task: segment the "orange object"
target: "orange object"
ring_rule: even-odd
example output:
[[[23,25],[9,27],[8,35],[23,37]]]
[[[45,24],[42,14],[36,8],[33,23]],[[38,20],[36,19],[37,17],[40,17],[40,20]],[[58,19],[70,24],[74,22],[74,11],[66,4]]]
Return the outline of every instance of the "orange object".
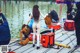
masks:
[[[45,22],[47,26],[50,25],[51,25],[52,21],[51,16],[49,15],[47,15],[44,20],[45,20]]]
[[[50,28],[51,30],[51,28],[55,30],[59,30],[61,28],[60,24],[56,23],[52,23],[54,24],[47,26]]]
[[[33,41],[33,34],[31,33],[28,38],[29,38],[29,41]],[[37,36],[36,35],[35,40],[37,40]]]
[[[56,0],[57,3],[64,3],[64,0]]]
[[[12,51],[8,52],[6,53],[16,53]]]
[[[42,34],[41,38],[41,42],[42,46],[48,48],[49,46],[53,46],[54,44],[54,33],[49,33],[45,34]]]
[[[64,24],[64,29],[68,31],[72,31],[76,29],[75,28],[74,21],[72,20],[66,20]]]

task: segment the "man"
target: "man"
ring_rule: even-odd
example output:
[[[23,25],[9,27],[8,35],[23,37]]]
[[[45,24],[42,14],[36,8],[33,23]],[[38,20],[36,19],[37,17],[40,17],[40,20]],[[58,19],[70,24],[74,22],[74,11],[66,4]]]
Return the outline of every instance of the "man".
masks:
[[[77,11],[76,15],[74,19],[75,23],[76,34],[77,42],[77,47],[80,47],[80,2],[78,2],[76,3]]]
[[[11,36],[10,35],[10,31],[8,23],[4,15],[2,15],[4,14],[0,12],[0,45],[5,45],[9,44]]]

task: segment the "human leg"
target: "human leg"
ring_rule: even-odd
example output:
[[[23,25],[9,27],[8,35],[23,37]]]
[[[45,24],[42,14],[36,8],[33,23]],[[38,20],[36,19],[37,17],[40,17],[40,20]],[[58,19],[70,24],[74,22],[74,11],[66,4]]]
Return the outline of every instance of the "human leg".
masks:
[[[33,26],[33,48],[35,45],[35,41],[36,29],[36,23],[34,21]]]
[[[40,47],[40,23],[37,23],[37,49],[41,48]]]

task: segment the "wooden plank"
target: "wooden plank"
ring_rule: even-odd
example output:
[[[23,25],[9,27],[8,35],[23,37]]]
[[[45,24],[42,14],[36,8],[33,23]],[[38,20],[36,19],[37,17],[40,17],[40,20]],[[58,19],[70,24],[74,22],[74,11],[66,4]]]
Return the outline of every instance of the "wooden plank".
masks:
[[[76,50],[74,51],[79,51],[80,53],[80,47]]]
[[[55,34],[59,33],[63,31],[63,28],[59,29],[61,30],[57,30],[56,29]]]
[[[74,32],[69,32],[65,31],[65,33],[63,30],[62,34],[63,32],[62,36],[59,36],[60,34],[55,35],[60,37],[57,38],[57,40],[61,41],[59,40],[64,41],[65,38],[69,36],[71,35],[69,34],[74,34]]]
[[[57,53],[62,53],[63,52],[64,53],[65,52],[65,53],[68,53],[70,51],[70,49],[72,49],[72,48],[61,48]],[[65,43],[70,46],[69,44],[70,44],[71,41],[69,41],[69,39],[65,41],[64,43],[66,42],[68,42],[68,43]],[[74,37],[72,42],[76,39]],[[69,42],[68,41],[69,41]]]
[[[47,53],[50,53],[55,51],[55,53],[59,53],[60,51],[61,53],[65,53],[65,52],[61,52],[61,51],[58,50],[64,49],[62,47],[60,49],[53,49],[49,51]],[[62,42],[63,43],[70,40],[68,39]],[[65,49],[68,49],[68,48],[65,48]],[[74,39],[74,38],[73,38]],[[67,44],[67,43],[66,43]],[[65,51],[65,50],[64,51]],[[67,50],[66,51],[67,51]]]
[[[73,47],[68,53],[80,53],[80,47],[78,48]],[[76,46],[76,45],[75,44],[75,46]]]
[[[69,37],[65,38],[66,39],[62,42],[61,43],[65,42],[68,38]],[[72,32],[72,34],[73,34],[73,33]],[[71,37],[71,34],[70,35]]]
[[[19,46],[15,47],[17,46],[13,46],[11,48],[13,51],[18,50],[20,50],[20,48],[24,48],[25,47]],[[14,43],[12,44],[14,45],[15,43],[15,45],[19,43],[16,43],[17,41]]]
[[[22,47],[23,46],[19,46],[15,47],[16,45],[17,43],[18,45],[18,40],[12,43],[10,43],[11,49],[14,51]],[[59,33],[61,31],[60,29]],[[58,33],[57,30],[56,32]]]
[[[24,53],[41,53],[47,49],[49,48],[45,48],[41,46],[40,45],[40,49],[37,50],[36,47],[33,49],[31,49],[27,51],[23,52]]]
[[[32,50],[31,48],[29,51],[23,52],[26,53],[34,53],[36,50],[38,53],[38,49],[37,51],[36,48]],[[44,52],[45,52],[46,48],[43,49],[41,45],[40,47],[42,48],[42,51],[39,53]],[[39,49],[40,52],[41,49]]]
[[[45,53],[51,49],[46,49],[46,50],[41,53]],[[30,53],[35,52],[33,49],[31,52],[30,50]],[[68,37],[66,38],[65,39],[63,42],[67,39],[68,39]],[[70,31],[70,35],[71,37],[71,33]],[[73,33],[72,32],[72,34],[73,34]],[[27,51],[26,50],[26,52],[27,52]]]
[[[26,49],[26,51],[32,49],[32,47],[33,49],[32,44],[28,44],[14,51],[17,53],[21,53],[25,51]]]
[[[62,31],[58,33],[55,33],[55,39],[57,39],[61,37],[61,34],[62,36],[65,32],[65,34],[69,32],[66,31]]]
[[[61,43],[64,44],[68,44],[66,43],[70,44],[71,42],[70,43],[71,40],[76,38],[77,37],[73,36],[75,34],[71,34],[73,35],[68,36],[68,40],[64,40],[66,41]],[[59,52],[63,49],[61,49],[57,52]],[[71,36],[71,37],[70,38],[70,36]]]
[[[17,41],[12,42],[8,45],[13,46],[17,44],[18,44],[19,40],[15,40]]]
[[[17,44],[13,46],[11,46],[11,50],[14,51],[22,47],[21,45]]]
[[[30,53],[39,52],[40,51],[40,53],[42,53],[45,52],[46,50],[50,50],[50,51],[54,49],[50,49],[50,48],[44,48],[41,45],[39,50],[36,50],[36,47],[33,48],[32,46],[32,44],[27,44],[26,46],[19,46],[17,45],[17,47],[16,46],[13,46],[11,47],[13,51],[14,50],[16,53],[26,53],[26,52],[30,52]],[[58,36],[55,38],[60,37],[59,39],[61,39],[61,37],[63,38],[64,41],[63,42],[64,42],[65,40],[64,40],[66,37],[68,38],[67,35],[64,35],[62,36],[62,34],[61,33],[67,33],[69,36],[74,33],[73,31],[72,32],[63,31],[61,32],[61,31],[57,33],[57,35],[56,36]],[[53,51],[57,52],[56,50]],[[12,45],[14,45],[14,43]],[[26,48],[24,49],[24,48]],[[60,37],[61,36],[61,37]]]

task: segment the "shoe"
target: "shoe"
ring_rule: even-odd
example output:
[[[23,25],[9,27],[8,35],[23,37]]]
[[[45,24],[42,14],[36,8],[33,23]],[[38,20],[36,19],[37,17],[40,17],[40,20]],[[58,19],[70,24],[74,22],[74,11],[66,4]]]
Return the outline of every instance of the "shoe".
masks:
[[[75,48],[79,48],[80,46],[80,45],[76,45]]]
[[[39,49],[41,48],[37,46],[36,50],[37,49]]]
[[[35,44],[33,44],[33,47],[35,47]]]

